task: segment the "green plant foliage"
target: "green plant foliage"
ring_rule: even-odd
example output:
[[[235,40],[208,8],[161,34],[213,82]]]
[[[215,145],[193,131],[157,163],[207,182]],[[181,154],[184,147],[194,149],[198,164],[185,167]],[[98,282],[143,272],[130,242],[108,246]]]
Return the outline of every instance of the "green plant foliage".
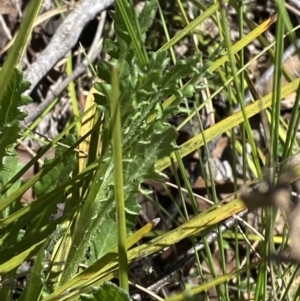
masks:
[[[34,185],[34,189],[36,194],[38,198],[47,193],[53,190],[57,187],[64,183],[68,180],[69,176],[73,169],[77,161],[76,158],[76,154],[72,152],[72,154],[64,158],[64,161],[54,166],[49,173],[44,176]],[[56,149],[55,159],[47,159],[46,157],[43,168],[45,168],[53,162],[56,158],[63,156],[64,151],[66,151],[66,147],[58,146]],[[74,135],[68,135],[62,142],[62,143],[70,146],[76,142]],[[60,202],[64,201],[61,198]]]
[[[176,114],[188,111],[183,104],[183,99],[194,97],[195,92],[199,94],[202,77],[210,78],[208,67],[219,53],[210,56],[209,60],[199,67],[202,55],[196,54],[178,61],[170,60],[168,51],[147,51],[145,44],[147,33],[156,15],[156,0],[146,1],[142,11],[138,17],[130,1],[116,1],[116,11],[111,13],[114,22],[115,36],[105,41],[105,50],[112,60],[101,62],[98,67],[98,76],[105,81],[96,84],[96,88],[103,94],[94,96],[99,107],[96,116],[104,115],[100,130],[98,126],[94,125],[88,158],[88,167],[77,175],[76,170],[77,159],[76,153],[61,146],[56,146],[56,141],[49,143],[49,147],[56,147],[56,155],[54,159],[46,160],[42,170],[22,186],[18,180],[8,189],[1,199],[11,199],[11,206],[1,212],[2,217],[0,261],[1,277],[6,280],[15,277],[18,265],[35,255],[34,265],[30,271],[28,284],[19,300],[42,300],[45,295],[48,300],[73,299],[94,284],[104,284],[80,296],[80,300],[130,300],[128,293],[109,282],[103,282],[107,274],[89,268],[80,275],[80,263],[86,263],[103,269],[118,257],[116,252],[108,253],[118,244],[115,187],[113,174],[118,163],[123,164],[123,187],[125,202],[124,210],[126,214],[126,230],[128,237],[135,224],[140,208],[137,198],[138,193],[148,193],[141,185],[147,179],[165,180],[165,176],[156,166],[157,162],[178,149],[176,144],[177,130],[167,121]],[[14,81],[7,90],[6,101],[1,102],[0,111],[0,161],[6,168],[0,171],[0,186],[9,182],[19,168],[16,157],[10,156],[19,134],[19,122],[25,116],[17,107],[28,102],[29,98],[21,96],[29,84],[23,80],[20,71],[14,71]],[[114,113],[110,104],[112,99],[118,100],[121,112],[122,138],[118,146],[122,149],[122,162],[114,163],[112,154],[112,131],[115,124]],[[34,189],[38,200],[17,211],[19,198],[29,187],[29,182]],[[57,220],[50,221],[50,216],[57,211],[57,203],[66,203],[65,214]],[[67,135],[63,142],[73,149],[79,145],[74,136],[68,134],[72,126],[62,133]],[[0,290],[0,300],[10,300],[12,295],[12,290]],[[112,86],[112,68],[117,71],[117,79]],[[112,97],[112,90],[116,86],[120,92],[118,96]],[[101,153],[98,159],[98,136],[101,142]],[[80,283],[72,282],[76,273]],[[14,191],[20,187],[18,195],[14,198]],[[183,83],[188,83],[183,89]],[[17,214],[10,216],[16,210]],[[45,259],[48,265],[45,269]]]
[[[19,70],[15,69],[13,74],[12,79],[7,88],[4,94],[4,98],[0,105],[0,165],[3,165],[3,157],[12,154],[12,147],[20,136],[20,131],[19,122],[27,115],[20,111],[19,107],[23,105],[27,104],[32,100],[28,97],[21,94],[26,91],[30,85],[29,81],[24,80],[22,74]]]
[[[40,291],[43,286],[44,280],[43,270],[44,270],[45,251],[44,246],[45,248],[45,243],[44,245],[39,252],[38,255],[35,260],[33,268],[32,268],[28,283],[28,284],[25,288],[24,292],[23,292],[19,301],[32,300],[37,300],[39,299]]]
[[[82,294],[79,300],[82,301],[92,301],[90,300],[97,301],[109,300],[112,301],[130,301],[131,299],[128,293],[120,288],[118,287],[114,284],[110,282],[106,282],[100,287],[94,288],[92,289],[92,293],[88,294]]]
[[[25,80],[24,80],[21,72],[14,68],[11,80],[8,84],[4,94],[3,100],[0,105],[0,187],[3,188],[10,180],[23,166],[19,161],[14,148],[20,135],[20,129],[19,122],[24,118],[26,114],[20,111],[19,107],[30,102],[30,98],[22,95],[23,92],[26,91],[30,84]],[[8,254],[6,250],[9,247],[17,244],[23,237],[25,231],[19,230],[21,231],[9,231],[1,238],[0,249]],[[0,218],[5,219],[22,208],[19,197],[0,213]],[[21,184],[21,180],[17,179],[0,197],[0,202],[4,201],[8,196],[17,191]],[[7,300],[12,294],[14,288],[10,285],[3,288],[0,293],[0,299]],[[9,273],[3,276],[1,280],[8,279],[14,275],[16,269],[12,269]],[[4,72],[1,69],[0,72]]]
[[[57,225],[57,227],[53,234],[49,236],[49,242],[46,248],[46,252],[48,253],[52,253],[55,245],[61,237],[65,234],[66,230],[66,228],[60,225]]]
[[[117,226],[115,219],[116,211],[115,207],[114,184],[112,173],[113,169],[111,146],[111,134],[114,121],[111,117],[110,99],[111,95],[111,71],[113,65],[117,65],[119,76],[121,116],[122,124],[122,138],[125,206],[127,234],[135,224],[135,219],[140,210],[136,195],[141,189],[141,183],[148,178],[161,178],[162,174],[155,168],[155,162],[159,159],[170,154],[176,148],[173,142],[177,135],[175,129],[166,122],[171,113],[162,109],[161,102],[167,97],[178,90],[179,71],[177,72],[178,78],[171,79],[171,70],[167,72],[169,61],[166,57],[166,53],[149,53],[150,60],[146,67],[139,63],[129,34],[125,29],[125,23],[118,9],[113,15],[117,37],[117,41],[106,40],[106,51],[114,58],[109,62],[102,62],[98,67],[99,77],[107,82],[95,85],[103,95],[95,95],[99,108],[105,115],[102,131],[102,155],[99,169],[91,186],[84,205],[82,216],[79,221],[80,226],[74,235],[74,244],[77,248],[71,249],[68,259],[70,266],[63,277],[64,281],[76,272],[76,264],[88,257],[88,263],[91,264],[103,256],[117,244],[116,236]],[[142,29],[137,29],[133,32],[140,32],[143,36],[151,23],[147,18],[150,3],[144,7],[145,11],[138,20],[143,24]],[[156,112],[160,112],[156,120],[149,124],[147,119]],[[189,67],[180,75],[186,75],[190,73],[193,67]],[[172,108],[177,110],[178,101]],[[176,67],[181,71],[183,68]],[[150,1],[152,6],[154,1]]]
[[[179,91],[179,81],[194,75],[204,73],[203,69],[196,69],[199,59],[198,55],[178,62],[175,66],[171,66],[166,52],[155,53],[151,52],[147,53],[148,62],[144,67],[139,63],[132,43],[118,8],[112,15],[115,22],[115,29],[118,41],[106,40],[106,52],[114,58],[109,62],[102,61],[98,67],[98,76],[106,81],[98,84],[97,82],[96,87],[103,95],[96,95],[96,100],[100,109],[105,115],[105,125],[103,131],[103,160],[107,165],[101,165],[104,169],[99,180],[101,184],[95,200],[100,200],[100,208],[93,210],[93,218],[98,225],[98,230],[91,233],[90,246],[90,255],[89,264],[93,263],[97,258],[96,253],[100,258],[116,244],[108,233],[116,232],[114,199],[111,158],[110,135],[115,122],[111,116],[110,98],[111,92],[111,71],[113,66],[117,66],[119,75],[120,98],[122,129],[123,166],[124,174],[125,209],[127,213],[127,232],[135,225],[135,217],[139,212],[140,208],[136,198],[137,192],[143,192],[140,185],[147,179],[161,179],[165,176],[155,168],[155,163],[160,159],[168,155],[177,148],[174,142],[177,136],[176,130],[167,121],[171,115],[181,111],[180,103],[183,96]],[[147,20],[150,4],[145,6],[138,19],[140,24],[140,34],[144,36],[151,23]],[[162,106],[162,101],[174,93],[178,98],[165,110]],[[149,117],[156,113],[156,119],[149,123]],[[190,89],[188,95],[192,96],[194,90]],[[99,219],[95,219],[95,212],[98,212]],[[102,229],[107,229],[109,224],[109,231],[104,233]],[[151,19],[154,15],[156,10],[152,11]]]
[[[0,170],[0,187],[2,187],[9,182],[9,180],[23,167],[15,153],[10,156],[3,158],[3,164],[4,168]],[[6,248],[10,246],[15,245],[23,238],[24,232],[22,230],[18,232],[16,231],[10,231],[1,239],[0,250],[1,251],[7,252]],[[0,212],[1,219],[5,219],[11,214],[21,209],[22,207],[19,199],[17,199],[9,206]],[[17,190],[21,185],[21,180],[17,180],[0,198],[0,202],[6,198],[10,194]],[[0,291],[0,300],[8,300],[11,295],[13,291],[13,286],[7,286]],[[2,279],[8,279],[13,276],[16,270],[16,269],[3,276]]]
[[[64,160],[57,164],[33,186],[34,190],[38,199],[42,198],[46,194],[54,190],[61,185],[68,181],[70,174],[73,170],[77,162],[76,154],[72,152],[69,156],[64,156]],[[64,203],[66,198],[64,194],[61,194],[47,206],[47,210],[41,212],[38,216],[32,223],[31,227],[36,230],[43,226],[48,224],[49,222],[50,215],[56,213],[58,203]],[[45,159],[45,162],[43,168],[47,168],[47,166],[51,165],[56,159],[63,156],[66,148],[59,145],[56,149],[55,159]],[[71,146],[76,141],[74,135],[69,135],[64,139],[62,140],[63,144]]]
[[[4,157],[3,162],[3,166],[5,166],[6,167],[1,170],[0,171],[0,187],[2,187],[9,182],[9,181],[23,166],[19,161],[17,156],[18,155],[14,154],[13,155],[6,157]],[[7,218],[9,215],[18,210],[21,208],[21,204],[20,204],[19,200],[18,200],[0,212],[1,219]],[[12,186],[0,197],[0,202],[6,198],[9,195],[18,189],[21,185],[21,180],[19,179],[18,181],[14,182]]]
[[[155,0],[146,1],[143,9],[139,15],[138,18],[140,28],[141,36],[141,41],[144,43],[146,39],[146,33],[149,29],[153,22],[157,11],[157,1]]]
[[[87,263],[90,265],[96,261],[98,259],[103,257],[107,252],[107,250],[111,250],[114,246],[116,246],[117,237],[117,233],[116,232],[117,228],[116,221],[112,218],[107,218],[102,224],[93,240],[91,240],[88,256],[89,257]]]

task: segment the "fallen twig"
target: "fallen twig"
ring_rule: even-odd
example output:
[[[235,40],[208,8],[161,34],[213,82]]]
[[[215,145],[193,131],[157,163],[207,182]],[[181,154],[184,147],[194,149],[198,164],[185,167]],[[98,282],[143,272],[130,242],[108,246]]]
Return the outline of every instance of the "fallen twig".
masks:
[[[105,11],[101,13],[101,18],[98,25],[97,31],[92,44],[86,58],[79,64],[76,67],[73,73],[62,81],[57,83],[59,84],[54,84],[52,88],[49,89],[46,99],[41,103],[38,106],[35,110],[30,112],[26,117],[23,123],[27,125],[33,121],[50,105],[53,100],[57,97],[64,91],[68,84],[74,80],[83,73],[84,73],[87,68],[89,64],[89,61],[92,62],[95,60],[98,55],[100,50],[97,45],[102,35],[104,25],[106,18],[106,13]]]
[[[52,67],[74,47],[85,25],[91,20],[95,18],[95,16],[105,10],[113,4],[114,0],[85,0],[70,13],[59,27],[48,45],[37,57],[35,61],[28,67],[24,73],[26,79],[31,82],[31,88],[25,92],[28,96],[42,78],[50,71]]]

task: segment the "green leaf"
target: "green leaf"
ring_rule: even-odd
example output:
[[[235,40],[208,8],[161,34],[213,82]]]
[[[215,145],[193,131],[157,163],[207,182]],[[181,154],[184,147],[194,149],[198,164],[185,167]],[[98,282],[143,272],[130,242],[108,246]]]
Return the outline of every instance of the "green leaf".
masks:
[[[132,44],[132,42],[126,28],[125,24],[121,15],[114,11],[110,11],[110,15],[114,21],[115,27],[115,31],[117,38],[118,54],[117,58],[120,59],[124,59],[129,61],[133,59],[134,54]],[[117,54],[116,49],[115,47],[115,51],[114,52],[116,56]]]
[[[47,193],[54,190],[57,187],[66,182],[69,178],[69,176],[73,169],[76,163],[76,157],[75,152],[70,155],[64,158],[64,161],[60,163],[53,167],[51,171],[44,176],[34,185],[34,189],[36,194],[38,198]],[[56,158],[63,156],[64,152],[66,151],[66,147],[59,146],[56,148],[55,159],[45,159],[44,168],[51,164]],[[62,142],[62,143],[70,146],[76,142],[74,135],[68,135]]]
[[[50,172],[43,176],[33,187],[37,197],[41,199],[44,195],[54,190],[61,185],[68,181],[70,174],[73,170],[77,162],[76,155],[74,151],[71,155],[65,156],[63,161],[53,167]],[[57,209],[57,204],[65,202],[66,195],[62,194],[53,200],[48,205],[43,212],[40,213],[37,217],[31,224],[29,233],[36,230],[49,223],[49,219],[52,214],[56,213]],[[63,156],[66,148],[59,145],[56,149],[55,159],[45,159],[45,162],[43,168],[45,168],[49,165],[56,159]],[[68,135],[62,142],[67,145],[71,145],[75,143],[75,137],[72,135]]]
[[[42,248],[39,251],[38,255],[35,260],[33,266],[31,270],[30,276],[28,280],[28,284],[26,286],[24,291],[18,301],[35,300],[39,300],[40,292],[42,291],[43,287],[43,283],[45,279],[43,279],[44,262],[46,255],[44,251],[45,251],[45,243]]]
[[[110,85],[106,83],[111,83],[111,75],[112,63],[107,61],[101,61],[98,66],[97,69],[97,73],[98,77],[102,79],[105,82],[96,82],[95,84],[95,88],[101,92],[107,95],[109,95],[110,91],[106,91],[108,85],[110,88]]]
[[[197,54],[193,56],[183,60],[179,60],[176,64],[176,65],[171,68],[167,71],[165,75],[162,79],[160,85],[165,89],[170,89],[170,85],[172,88],[176,82],[179,79],[189,76],[193,74],[197,74],[201,72],[201,70],[204,76],[204,71],[205,70],[196,68],[196,67],[200,60],[201,54]]]
[[[119,50],[118,43],[115,42],[110,39],[105,39],[105,42],[104,42],[106,53],[110,55],[113,59],[118,59],[119,57]],[[101,63],[105,62],[106,61],[102,61]],[[102,76],[101,78],[105,80]],[[107,81],[110,82],[112,81]]]
[[[20,171],[23,166],[19,161],[16,153],[15,153],[8,157],[4,157],[4,159],[3,164],[4,168],[0,170],[0,187],[2,187],[7,183],[8,183],[13,176],[19,171]],[[21,204],[19,199],[18,199],[9,206],[2,211],[1,211],[0,215],[1,219],[7,218],[9,215],[18,210],[21,209]],[[5,194],[1,195],[0,200],[4,200],[7,196],[11,194],[18,189],[21,185],[21,181],[20,179],[13,183],[13,184],[6,192]]]
[[[117,228],[116,221],[110,218],[109,218],[104,222],[102,223],[94,237],[92,238],[90,243],[89,246],[90,250],[89,251],[89,257],[88,264],[90,265],[100,258],[104,256],[107,252],[117,245]]]
[[[175,129],[171,126],[167,126],[165,125],[163,129],[154,131],[150,136],[149,140],[141,141],[137,144],[131,154],[134,158],[128,162],[125,163],[124,169],[126,170],[125,177],[125,183],[132,183],[138,180],[141,184],[145,179],[156,178],[161,178],[161,173],[155,169],[155,162],[161,158],[170,155],[170,153],[176,149],[173,142],[177,136]]]
[[[20,136],[19,131],[20,131],[19,124],[20,121],[23,120],[26,115],[25,113],[20,111],[19,107],[23,105],[27,104],[32,100],[28,97],[21,94],[26,91],[30,85],[29,81],[24,80],[22,74],[18,69],[14,69],[13,75],[11,80],[8,85],[5,91],[3,100],[0,105],[0,166],[2,163],[3,157],[12,154],[9,150],[17,141]]]
[[[102,150],[98,168],[86,194],[79,222],[80,226],[76,226],[72,242],[76,248],[72,246],[68,255],[66,268],[63,272],[62,283],[68,281],[76,271],[79,264],[83,260],[88,260],[90,264],[110,250],[115,245],[114,238],[116,234],[115,218],[116,214],[113,173],[114,167],[112,160],[111,135],[114,124],[114,117],[111,113],[110,102],[112,90],[111,81],[111,71],[113,66],[118,68],[120,93],[119,97],[121,116],[124,183],[124,190],[126,218],[126,231],[130,231],[135,223],[136,217],[140,210],[140,206],[137,200],[137,194],[142,191],[141,185],[145,179],[161,179],[164,175],[155,168],[156,161],[168,155],[177,148],[174,143],[177,136],[176,130],[167,122],[171,113],[181,110],[179,105],[180,97],[165,110],[162,105],[163,101],[173,94],[179,95],[180,88],[179,84],[180,80],[186,80],[195,74],[201,74],[202,69],[196,68],[200,56],[180,61],[176,66],[170,66],[170,61],[167,57],[168,52],[146,53],[147,60],[146,64],[141,64],[138,55],[133,46],[132,36],[126,32],[129,27],[125,27],[125,19],[118,8],[116,13],[111,13],[115,23],[117,41],[106,41],[106,51],[111,52],[112,60],[99,63],[97,75],[105,81],[94,85],[103,94],[94,98],[105,117],[102,132]],[[134,33],[146,31],[152,21],[145,20],[143,25],[139,30],[137,25],[132,26]],[[140,21],[146,18],[147,13],[154,7],[154,1],[150,2],[141,16]],[[156,113],[156,117],[151,123],[147,120]],[[90,255],[86,252],[90,249]],[[136,17],[128,14],[132,18]]]
[[[91,226],[92,231],[89,233],[90,237],[88,241],[88,244],[90,251],[88,255],[88,265],[93,264],[97,260],[105,255],[110,250],[117,245],[117,226],[115,218],[116,214],[115,203],[113,202],[115,198],[114,196],[112,184],[110,189],[111,193],[105,201],[102,199],[104,195],[102,189],[98,194],[95,201],[101,204],[99,209],[97,209],[97,214],[93,217],[94,221],[94,226]],[[126,219],[126,225],[127,233],[129,234],[131,229],[136,225],[136,217],[139,213],[141,208],[137,201],[136,195],[138,191],[134,191],[136,192],[132,195],[126,195],[126,199],[125,208],[127,214]],[[135,186],[138,187],[138,184]]]
[[[151,1],[146,1],[142,11],[138,17],[142,37],[142,41],[144,42],[146,38],[146,36],[145,34],[148,30],[152,24],[157,10],[157,0],[149,0]]]
[[[5,157],[3,163],[4,168],[0,170],[0,187],[2,187],[10,181],[11,179],[23,166],[18,160],[17,156],[14,152],[13,156]],[[0,246],[0,254],[3,250],[6,254],[13,255],[9,252],[7,250],[10,246],[14,246],[23,238],[24,232],[22,231],[16,231],[11,228],[1,239]],[[0,216],[2,220],[6,218],[13,213],[21,209],[22,207],[21,203],[19,198],[16,200],[3,210],[2,209]],[[16,191],[21,185],[21,181],[20,179],[13,183],[13,184],[4,194],[0,196],[0,202],[6,198],[9,195]],[[0,300],[11,300],[13,291],[11,287],[8,286],[0,291]],[[14,278],[16,267],[12,269],[12,270],[5,274],[2,274],[2,280]]]
[[[82,294],[80,297],[80,301],[92,301],[90,300],[97,301],[103,301],[107,300],[112,301],[131,301],[131,299],[128,293],[119,287],[118,287],[114,284],[110,282],[106,282],[100,287],[94,288],[92,289],[92,293],[88,294]]]

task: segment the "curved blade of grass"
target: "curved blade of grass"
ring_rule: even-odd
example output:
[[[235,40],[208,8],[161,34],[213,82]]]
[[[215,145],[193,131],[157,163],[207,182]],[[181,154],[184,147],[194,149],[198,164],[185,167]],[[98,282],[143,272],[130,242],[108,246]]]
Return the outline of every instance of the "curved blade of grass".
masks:
[[[85,105],[84,112],[88,111],[88,112],[82,120],[81,122],[80,133],[81,137],[85,135],[88,132],[94,127],[95,119],[95,114],[97,109],[95,105],[94,96],[94,94],[100,94],[100,93],[96,88],[92,87],[87,96]],[[91,136],[89,136],[79,145],[79,149],[85,153],[89,154],[88,157],[90,154],[90,150]],[[88,164],[89,158],[87,157],[79,157],[79,172],[81,172]],[[95,145],[93,145],[93,148],[96,148],[98,154],[100,151],[100,140],[99,143],[95,143]],[[97,159],[93,156],[94,157],[90,159],[92,160]],[[93,107],[93,109],[89,111],[90,107]],[[99,81],[103,81],[101,80],[99,79]]]
[[[218,223],[245,209],[245,204],[241,200],[237,199],[229,203],[222,202],[218,205],[210,208],[206,211],[202,213],[175,229],[142,245],[137,247],[133,249],[128,252],[128,258],[129,262],[130,262],[137,258],[142,258],[150,255],[164,248],[174,244],[183,239],[196,234],[204,230],[209,227],[213,226]],[[300,166],[299,166],[293,170],[295,176],[289,181],[292,182],[296,180],[296,179],[300,177]]]
[[[115,247],[103,257],[98,260],[92,265],[82,272],[78,274],[72,279],[46,298],[43,300],[48,301],[53,300],[57,300],[57,297],[62,299],[58,300],[65,300],[60,296],[64,291],[71,290],[75,290],[84,285],[85,284],[87,285],[100,274],[107,270],[107,266],[110,265],[113,260],[118,257],[118,252],[117,247]],[[148,223],[132,235],[126,239],[126,245],[127,249],[128,249],[137,242],[141,240],[145,236],[158,224],[159,220],[160,219],[156,219],[149,223]],[[66,294],[64,297],[69,298]],[[82,293],[82,291],[79,292]]]
[[[150,255],[164,248],[174,244],[183,239],[189,237],[198,233],[208,228],[209,227],[213,226],[231,216],[245,209],[245,205],[242,201],[237,199],[237,200],[231,202],[220,207],[214,206],[210,208],[206,211],[201,213],[192,219],[173,230],[144,244],[133,249],[128,252],[128,258],[129,262],[130,262],[137,258],[142,258]]]
[[[39,250],[47,238],[46,238],[31,246],[23,252],[18,254],[17,255],[12,257],[7,261],[4,264],[0,265],[0,272],[1,274],[5,274],[17,267],[26,260],[30,257],[36,255]]]
[[[128,262],[132,263],[159,251],[185,238],[198,233],[206,229],[239,212],[245,208],[245,204],[241,200],[237,199],[222,206],[222,202],[218,205],[222,207],[215,206],[197,216],[179,227],[148,242],[133,249],[128,251]],[[61,300],[60,301],[69,299],[79,295],[86,288],[93,285],[100,285],[105,281],[117,276],[118,260],[112,258],[117,258],[117,252],[116,248],[106,256],[110,257],[106,265],[99,260],[86,270],[78,275],[60,288],[60,289],[46,298],[45,301]],[[297,178],[300,178],[300,167],[296,167],[294,171]],[[63,296],[61,295],[62,293],[72,289],[77,290]],[[97,274],[92,274],[95,270]],[[133,234],[136,235],[140,230]],[[145,226],[149,227],[149,223]],[[223,276],[219,276],[224,280]],[[293,182],[295,179],[291,179]],[[82,274],[85,277],[81,277]]]
[[[236,201],[218,208],[212,207],[209,211],[199,215],[177,228],[159,237],[154,239],[149,242],[128,251],[128,262],[130,263],[139,260],[152,254],[181,240],[186,237],[197,234],[199,232],[217,223],[226,218],[228,211],[231,215],[242,210],[246,206],[239,200]],[[92,278],[84,277],[84,279],[78,279],[80,273],[77,278],[77,282],[73,279],[58,290],[60,294],[67,289],[73,289],[80,287],[81,293],[84,286],[85,287],[95,285],[100,285],[105,281],[107,281],[117,276],[118,260],[116,259],[110,262],[105,268],[100,271]],[[51,298],[46,298],[45,301],[56,300]],[[72,286],[67,286],[68,283],[73,283]],[[219,210],[217,214],[215,210]],[[54,297],[54,294],[50,295]]]

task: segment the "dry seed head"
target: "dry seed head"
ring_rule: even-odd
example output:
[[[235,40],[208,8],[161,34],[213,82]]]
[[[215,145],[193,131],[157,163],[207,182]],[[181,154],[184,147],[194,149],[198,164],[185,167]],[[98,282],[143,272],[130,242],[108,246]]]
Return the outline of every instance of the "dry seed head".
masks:
[[[260,207],[264,207],[271,206],[272,204],[271,200],[272,198],[271,194],[272,194],[269,183],[265,181],[260,183],[257,186],[252,189],[249,187],[245,188],[247,187],[242,188],[242,193],[241,191],[240,197],[250,210],[252,210],[256,209]]]
[[[294,176],[292,169],[294,167],[300,163],[299,157],[296,161],[291,161],[286,172],[280,176],[277,183],[273,188],[268,181],[262,182],[251,190],[251,188],[243,188],[240,197],[250,210],[256,209],[260,207],[274,206],[282,211],[285,217],[289,227],[289,239],[290,243],[289,248],[291,251],[286,254],[285,253],[276,255],[274,254],[269,258],[280,262],[285,261],[296,263],[300,263],[300,203],[297,198],[297,202],[293,202],[290,190],[288,186]],[[300,187],[300,181],[296,181],[291,187]],[[297,194],[300,192],[296,190]]]

